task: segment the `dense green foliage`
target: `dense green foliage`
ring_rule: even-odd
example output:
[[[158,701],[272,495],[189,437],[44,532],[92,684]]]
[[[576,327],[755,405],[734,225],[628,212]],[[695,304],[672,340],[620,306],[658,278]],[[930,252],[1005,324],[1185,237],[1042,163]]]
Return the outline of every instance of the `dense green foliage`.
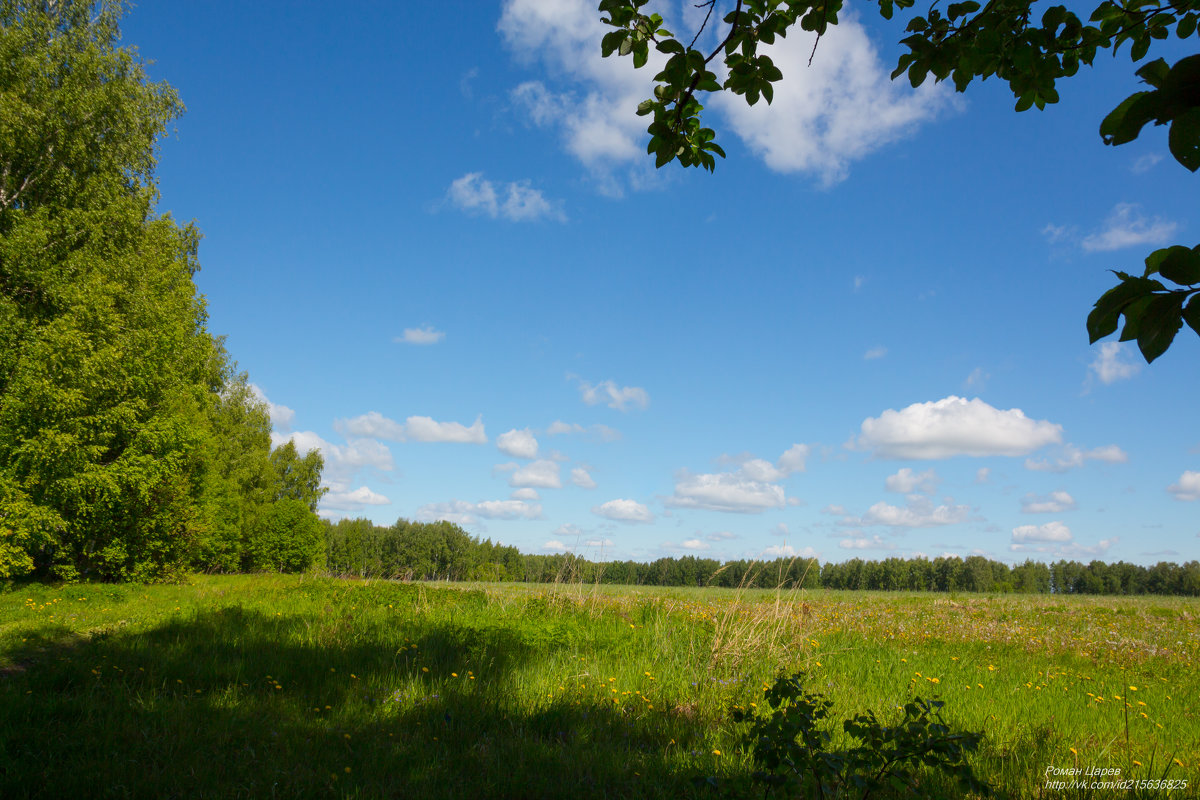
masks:
[[[935,1],[926,13],[909,19],[893,79],[905,74],[914,88],[932,76],[935,81],[949,80],[960,93],[976,78],[996,77],[1006,82],[1015,96],[1017,112],[1058,102],[1057,81],[1072,76],[1106,50],[1115,54],[1126,44],[1132,62],[1143,62],[1155,45],[1171,37],[1194,41],[1200,34],[1200,0],[1101,0],[1085,22],[1071,8],[1033,0],[963,0],[940,9]],[[706,53],[694,47],[718,6],[715,0],[697,5],[708,10],[700,30],[681,41],[665,28],[661,14],[645,12],[651,0],[601,0],[602,21],[615,28],[602,38],[602,55],[631,55],[636,69],[647,64],[651,47],[668,58],[655,79],[654,96],[639,105],[637,114],[650,116],[648,151],[661,167],[677,159],[682,166],[715,169],[715,155],[725,156],[713,130],[702,126],[700,94],[726,91],[743,96],[748,104],[773,100],[774,85],[785,77],[769,56],[758,49],[797,29],[822,36],[838,19],[843,0],[739,0],[722,20],[727,27],[715,48]],[[1147,258],[1142,276],[1116,271],[1121,283],[1098,300],[1086,326],[1092,343],[1115,332],[1123,315],[1122,341],[1134,340],[1148,363],[1164,353],[1185,322],[1200,335],[1200,247],[1179,246],[1157,250]],[[1194,173],[1200,168],[1200,55],[1191,55],[1171,65],[1161,58],[1143,63],[1135,72],[1151,89],[1133,94],[1105,117],[1098,130],[1105,144],[1118,145],[1135,140],[1147,123],[1169,126],[1168,145],[1174,160]],[[880,15],[890,20],[897,9],[913,8],[916,0],[878,0]],[[721,83],[709,64],[720,56],[728,75]]]
[[[247,553],[246,542],[295,523],[312,535],[317,521],[263,509],[282,496],[299,499],[312,516],[321,455],[298,459],[294,450],[270,457],[270,420],[230,363],[219,341],[207,332],[205,302],[196,289],[198,230],[155,212],[156,141],[184,108],[171,86],[150,82],[132,50],[119,46],[119,5],[76,1],[0,0],[0,578],[30,574],[63,579],[152,580],[176,577],[189,567],[224,570],[278,561]],[[290,556],[281,562],[298,569],[305,560]]]

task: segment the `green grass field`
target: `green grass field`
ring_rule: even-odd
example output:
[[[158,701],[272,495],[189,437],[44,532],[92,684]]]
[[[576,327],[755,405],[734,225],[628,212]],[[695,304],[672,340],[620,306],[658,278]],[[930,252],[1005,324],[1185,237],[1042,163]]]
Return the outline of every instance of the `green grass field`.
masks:
[[[986,734],[971,764],[1004,797],[1195,797],[1200,779],[1200,603],[1194,600],[840,593],[505,585],[448,586],[273,576],[196,577],[186,585],[24,586],[0,595],[0,797],[66,797],[761,797],[748,778],[755,766],[730,710],[762,703],[763,689],[782,670],[805,670],[809,686],[833,699],[837,721],[868,708],[889,719],[911,695],[945,700],[944,718],[955,728]],[[1120,768],[1120,777],[1187,780],[1190,788],[1171,791],[1047,790],[1046,768]]]

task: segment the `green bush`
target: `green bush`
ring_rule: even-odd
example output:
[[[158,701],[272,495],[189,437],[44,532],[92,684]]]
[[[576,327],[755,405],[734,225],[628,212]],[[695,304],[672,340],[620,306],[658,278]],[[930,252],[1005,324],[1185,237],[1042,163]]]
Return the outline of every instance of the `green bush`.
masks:
[[[879,792],[923,798],[941,797],[937,790],[920,782],[918,775],[922,768],[940,771],[952,776],[960,789],[984,796],[992,794],[989,785],[977,779],[964,759],[967,753],[976,750],[983,735],[976,733],[953,733],[940,717],[941,702],[914,698],[904,706],[902,718],[892,726],[882,724],[871,710],[843,722],[842,729],[857,745],[838,750],[831,749],[832,735],[822,722],[828,718],[832,702],[804,689],[802,672],[791,676],[781,675],[765,694],[770,713],[735,711],[734,720],[753,722],[748,737],[758,769],[753,776],[754,781],[787,796],[804,796],[823,799],[859,797],[864,800]]]
[[[249,570],[288,572],[301,572],[315,566],[324,553],[324,540],[320,521],[304,501],[285,497],[264,507],[252,524],[245,550]]]

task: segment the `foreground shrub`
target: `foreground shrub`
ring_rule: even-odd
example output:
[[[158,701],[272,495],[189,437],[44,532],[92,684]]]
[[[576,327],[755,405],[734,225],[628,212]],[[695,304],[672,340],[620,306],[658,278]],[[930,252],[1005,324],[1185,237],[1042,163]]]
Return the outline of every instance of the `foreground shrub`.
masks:
[[[857,745],[838,750],[830,749],[834,739],[824,723],[833,702],[803,687],[803,673],[781,677],[764,694],[771,711],[766,713],[735,711],[734,720],[753,722],[748,737],[758,769],[753,775],[754,781],[787,797],[796,796],[819,798],[868,798],[879,791],[923,798],[942,796],[918,780],[922,767],[951,775],[960,790],[982,796],[991,795],[990,786],[976,778],[964,757],[977,749],[983,734],[967,732],[953,733],[940,717],[941,702],[914,698],[904,706],[902,719],[892,726],[882,724],[871,710],[842,722],[842,729]]]

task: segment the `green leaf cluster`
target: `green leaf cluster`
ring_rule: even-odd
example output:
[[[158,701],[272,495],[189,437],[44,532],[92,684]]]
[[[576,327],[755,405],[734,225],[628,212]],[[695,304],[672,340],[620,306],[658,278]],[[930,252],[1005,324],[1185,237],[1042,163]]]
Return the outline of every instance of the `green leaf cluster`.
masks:
[[[840,728],[855,745],[834,750],[834,738],[828,726],[832,702],[804,687],[804,674],[782,675],[764,693],[769,712],[734,710],[734,720],[752,723],[746,741],[751,746],[756,766],[754,781],[789,796],[809,796],[819,798],[869,797],[883,790],[916,797],[938,797],[943,795],[922,781],[922,770],[941,772],[953,778],[958,791],[989,797],[991,788],[976,777],[964,758],[979,747],[981,733],[955,733],[939,716],[944,703],[913,698],[904,705],[902,717],[890,725],[882,723],[871,710],[845,720]]]
[[[926,13],[909,18],[893,79],[906,76],[914,88],[929,79],[951,81],[960,93],[974,80],[994,77],[1007,82],[1015,98],[1016,112],[1059,102],[1058,80],[1072,76],[1106,50],[1116,54],[1126,45],[1132,62],[1145,60],[1154,44],[1171,38],[1194,40],[1200,27],[1200,0],[1102,0],[1085,20],[1069,7],[1027,0],[961,0],[939,8],[935,1]],[[725,91],[743,96],[751,106],[761,98],[770,103],[783,73],[757,47],[785,36],[794,25],[819,37],[838,21],[842,0],[739,0],[723,19],[725,36],[709,55],[693,48],[716,8],[716,0],[700,4],[709,14],[687,47],[662,28],[662,17],[644,11],[650,0],[601,0],[602,21],[616,29],[603,37],[602,55],[634,55],[635,68],[646,64],[649,44],[670,57],[665,68],[655,76],[654,96],[638,106],[638,114],[651,116],[649,149],[659,168],[677,159],[681,165],[715,169],[715,155],[725,156],[712,130],[701,125],[698,94]],[[1135,71],[1152,89],[1132,94],[1105,118],[1099,130],[1104,143],[1116,145],[1135,140],[1148,122],[1169,126],[1168,141],[1173,158],[1193,173],[1200,169],[1200,55],[1192,55],[1170,66],[1160,57]],[[1148,362],[1162,354],[1185,321],[1195,329],[1191,290],[1169,290],[1151,279],[1134,279],[1117,272],[1123,283],[1101,298],[1087,323],[1091,341],[1115,331],[1117,316],[1126,316],[1122,340],[1135,339]],[[891,20],[896,10],[913,7],[915,0],[878,0],[880,15]],[[721,56],[729,76],[720,84],[708,65]]]

